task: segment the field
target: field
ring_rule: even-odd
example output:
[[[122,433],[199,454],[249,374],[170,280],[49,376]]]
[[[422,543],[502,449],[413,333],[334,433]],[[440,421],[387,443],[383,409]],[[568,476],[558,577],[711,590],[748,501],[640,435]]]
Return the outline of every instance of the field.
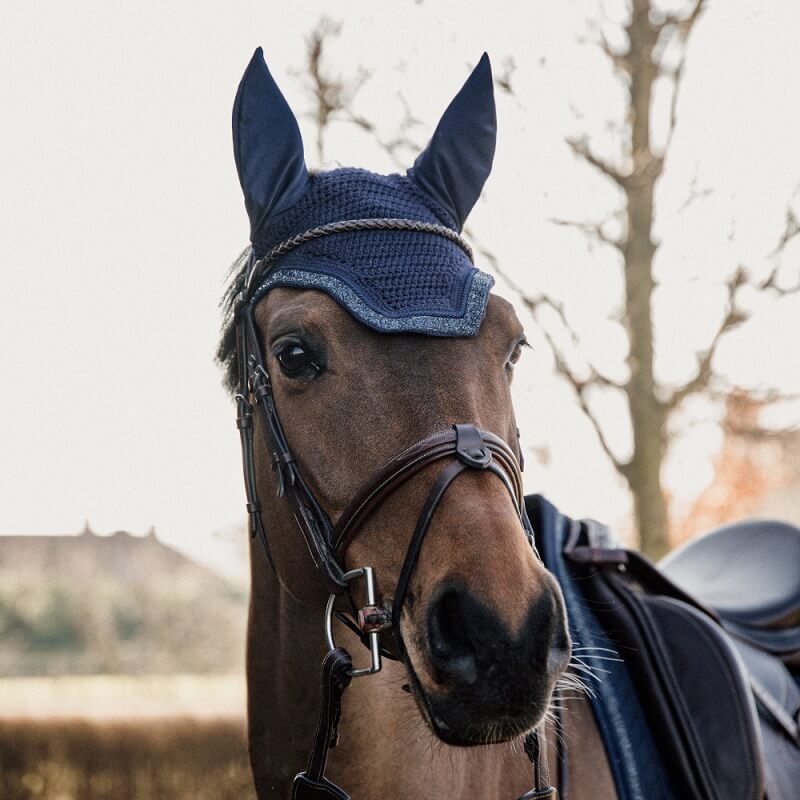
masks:
[[[175,676],[131,678],[125,676],[0,680],[0,797],[4,800],[242,800],[254,800],[247,758],[243,709],[244,687],[240,676]]]

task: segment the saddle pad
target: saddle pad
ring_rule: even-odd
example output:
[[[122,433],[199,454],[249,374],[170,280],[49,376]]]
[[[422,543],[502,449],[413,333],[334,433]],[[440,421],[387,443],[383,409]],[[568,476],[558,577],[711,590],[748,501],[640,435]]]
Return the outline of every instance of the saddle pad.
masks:
[[[694,800],[762,800],[764,796],[761,741],[757,714],[743,665],[730,640],[716,620],[638,554],[613,548],[606,530],[595,523],[570,521],[542,498],[530,498],[529,507],[546,565],[555,573],[564,592],[571,624],[578,620],[580,630],[576,631],[581,645],[613,647],[624,663],[602,662],[611,670],[595,688],[598,696],[592,703],[621,798],[669,796]],[[641,789],[653,774],[664,775],[664,787]],[[625,720],[623,725],[614,724],[614,716]],[[560,537],[554,537],[552,529],[563,531]]]
[[[663,765],[626,663],[614,657],[615,645],[601,626],[584,598],[575,567],[566,560],[563,552],[568,541],[580,531],[580,525],[559,512],[549,501],[538,495],[526,496],[526,508],[535,532],[537,546],[546,566],[557,578],[564,597],[573,645],[584,648],[579,653],[603,653],[602,661],[593,661],[590,655],[584,663],[603,665],[597,679],[584,676],[590,690],[588,697],[603,742],[619,800],[686,800],[674,788],[670,777]],[[612,546],[609,540],[603,546]]]

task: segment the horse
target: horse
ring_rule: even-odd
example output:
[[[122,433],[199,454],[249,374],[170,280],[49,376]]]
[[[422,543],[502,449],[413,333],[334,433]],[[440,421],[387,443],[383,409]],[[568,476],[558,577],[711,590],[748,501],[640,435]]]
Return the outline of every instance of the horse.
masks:
[[[569,764],[569,800],[617,799],[613,770],[582,680],[604,656],[572,640],[561,586],[539,555],[521,487],[522,451],[511,395],[514,367],[526,347],[525,331],[511,304],[490,292],[491,278],[474,267],[460,231],[491,170],[497,129],[490,68],[485,54],[447,108],[428,144],[405,175],[383,176],[350,167],[310,174],[295,117],[257,49],[242,79],[233,110],[234,155],[251,227],[251,245],[236,262],[224,301],[225,317],[218,355],[237,406],[251,542],[251,585],[246,658],[249,755],[258,798],[308,798],[553,798],[566,789],[564,764]]]
[[[339,744],[330,754],[328,776],[356,798],[414,797],[507,799],[519,797],[531,784],[530,764],[522,752],[522,735],[544,717],[568,648],[559,589],[528,547],[504,489],[492,475],[479,474],[462,477],[438,511],[426,540],[408,596],[411,613],[401,619],[410,664],[385,660],[381,673],[353,681],[343,705]],[[453,420],[470,419],[511,436],[515,429],[509,389],[516,345],[522,329],[509,303],[492,297],[479,335],[474,339],[442,339],[376,333],[357,322],[328,296],[317,291],[277,288],[269,293],[255,315],[265,343],[277,335],[313,337],[315,358],[324,358],[332,378],[322,394],[312,382],[283,377],[277,364],[274,392],[297,458],[334,518],[361,484],[399,449]],[[259,798],[288,797],[294,775],[304,767],[319,715],[319,665],[326,648],[322,620],[328,596],[312,578],[314,565],[285,506],[270,508],[272,552],[279,582],[255,539],[252,555],[252,593],[247,640],[247,674],[250,759]],[[348,550],[348,565],[371,564],[378,579],[378,593],[391,598],[414,519],[440,466],[432,465],[390,496],[377,508]],[[582,751],[572,757],[571,799],[617,797],[590,710],[572,691],[566,702],[564,740]],[[260,495],[276,496],[269,454],[262,448],[256,457]],[[363,648],[353,632],[343,627],[336,639],[354,654]],[[431,718],[425,696],[430,692],[445,701]],[[556,774],[554,747],[551,774]]]

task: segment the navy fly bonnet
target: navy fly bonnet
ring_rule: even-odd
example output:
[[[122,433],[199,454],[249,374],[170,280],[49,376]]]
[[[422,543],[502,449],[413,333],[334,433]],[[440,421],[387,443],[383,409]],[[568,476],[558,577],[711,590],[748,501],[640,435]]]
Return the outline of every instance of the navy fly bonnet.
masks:
[[[233,109],[234,155],[250,221],[253,262],[263,258],[270,266],[259,273],[250,296],[255,303],[272,287],[282,286],[320,289],[330,295],[358,320],[382,332],[413,332],[441,336],[470,336],[476,334],[484,314],[493,278],[473,267],[468,246],[458,235],[490,172],[495,148],[496,120],[490,63],[486,53],[446,110],[430,142],[406,174],[381,175],[350,167],[310,174],[306,167],[298,122],[268,70],[259,47],[250,62],[240,84]],[[382,220],[372,226],[339,224],[354,220]],[[303,238],[303,233],[326,226],[319,236]],[[401,220],[395,229],[387,229],[387,220]]]

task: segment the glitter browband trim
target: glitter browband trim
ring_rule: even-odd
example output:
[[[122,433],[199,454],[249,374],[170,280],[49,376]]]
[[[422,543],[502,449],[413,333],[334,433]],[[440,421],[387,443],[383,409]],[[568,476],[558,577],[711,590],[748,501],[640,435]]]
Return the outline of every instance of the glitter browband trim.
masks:
[[[464,251],[470,261],[474,263],[472,249],[463,237],[455,231],[443,225],[402,218],[366,218],[340,221],[313,228],[284,241],[274,247],[264,256],[253,263],[247,275],[244,288],[245,296],[250,297],[257,278],[277,259],[304,243],[333,234],[357,231],[388,230],[429,233],[441,236],[456,244]]]
[[[252,300],[257,301],[271,288],[278,287],[316,288],[325,291],[342,305],[357,319],[373,329],[386,333],[426,333],[430,335],[447,337],[460,336],[472,336],[476,334],[482,321],[487,296],[494,280],[487,274],[477,270],[471,279],[461,314],[452,316],[431,315],[423,314],[393,318],[377,312],[364,302],[354,290],[342,281],[334,277],[305,271],[278,269],[260,284]]]

